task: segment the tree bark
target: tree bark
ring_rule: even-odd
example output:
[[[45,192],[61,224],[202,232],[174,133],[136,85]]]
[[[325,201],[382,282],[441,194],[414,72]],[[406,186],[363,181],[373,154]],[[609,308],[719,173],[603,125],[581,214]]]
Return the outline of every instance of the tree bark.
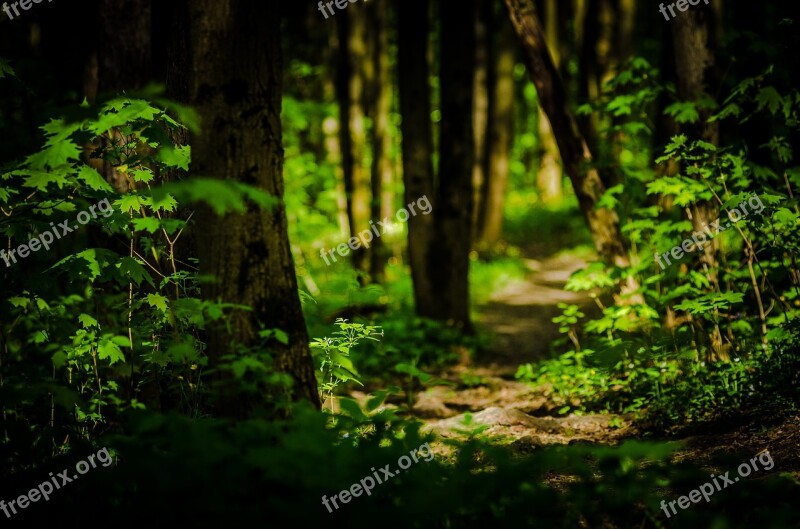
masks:
[[[676,73],[678,96],[682,101],[698,101],[704,97],[712,98],[716,84],[714,68],[715,34],[715,22],[713,8],[700,5],[673,21],[673,40],[676,59]],[[696,124],[681,124],[680,129],[691,139],[700,139],[714,145],[719,145],[719,122],[709,123],[711,111],[707,109],[699,109],[700,119]],[[690,208],[690,219],[695,231],[702,231],[703,227],[711,224],[719,215],[719,209],[715,203],[707,201],[697,203]],[[704,246],[700,259],[707,269],[706,277],[719,290],[717,270],[719,265],[717,257],[719,249],[719,240],[715,238]],[[708,333],[710,342],[708,359],[729,359],[719,326],[715,325],[711,331],[701,328],[696,329],[701,333]]]
[[[365,116],[365,80],[363,65],[368,59],[366,41],[366,15],[362,9],[349,9],[338,13],[337,22],[339,31],[340,55],[337,88],[337,96],[340,112],[340,141],[342,152],[342,166],[345,185],[350,233],[351,237],[357,237],[359,232],[370,229],[370,193],[368,176],[363,165],[366,141]],[[361,273],[361,282],[368,282],[369,260],[367,249],[363,247],[352,251],[352,260],[354,268]]]
[[[453,323],[471,332],[469,308],[469,255],[471,247],[472,209],[472,173],[475,156],[472,115],[474,100],[474,82],[475,41],[474,20],[477,7],[476,0],[464,0],[455,11],[450,4],[440,3],[441,36],[440,51],[441,110],[438,185],[435,202],[436,232],[429,267],[437,291],[438,303],[431,307],[422,307],[426,316]]]
[[[186,16],[187,45],[181,53],[185,59],[174,94],[197,110],[202,120],[203,130],[191,138],[193,158],[191,173],[250,184],[277,197],[283,197],[283,151],[281,141],[281,79],[280,20],[275,3],[243,0],[185,0],[182,7]],[[274,368],[293,377],[294,385],[289,391],[292,398],[307,400],[319,409],[320,403],[288,237],[285,207],[282,203],[269,211],[252,205],[242,214],[228,214],[219,219],[207,208],[198,211],[196,233],[201,273],[215,276],[215,281],[204,286],[204,298],[249,306],[252,311],[233,311],[226,326],[211,326],[208,330],[207,349],[211,367],[218,367],[226,354],[235,354],[237,346],[268,348],[275,352]],[[231,393],[222,396],[218,411],[225,416],[244,417],[267,402],[251,395],[244,399]],[[258,334],[262,327],[281,329],[289,335],[288,346],[274,340],[265,344]],[[229,388],[230,379],[222,379],[222,387]]]
[[[398,78],[402,141],[402,159],[405,202],[415,201],[423,196],[427,196],[434,209],[432,214],[411,216],[408,222],[408,249],[416,309],[418,314],[425,313],[425,307],[434,307],[437,303],[437,292],[428,268],[437,264],[431,262],[431,241],[434,235],[434,216],[437,211],[437,205],[434,194],[434,175],[432,162],[433,140],[431,119],[430,68],[429,64],[430,0],[405,0],[397,4],[398,16]]]
[[[677,85],[679,99],[686,101],[698,101],[704,96],[711,97],[716,85],[714,78],[714,14],[712,9],[700,6],[686,13],[687,16],[676,17],[673,26],[673,39],[676,62]],[[699,139],[715,145],[719,143],[719,122],[709,122],[710,110],[701,108],[698,124],[682,124],[680,129],[692,139]],[[715,204],[709,202],[696,204],[692,209],[692,221],[695,231],[699,231],[718,217],[718,209]],[[702,258],[712,271],[717,268],[718,239],[712,239],[711,243],[705,246]],[[717,276],[712,274],[713,280]]]
[[[366,5],[367,14],[370,22],[370,58],[373,68],[370,91],[370,114],[372,122],[371,136],[372,148],[371,183],[372,192],[371,217],[376,221],[391,215],[393,177],[390,156],[392,141],[389,124],[391,107],[392,89],[390,72],[386,15],[387,5],[381,2],[374,2]],[[387,248],[382,239],[377,237],[371,241],[370,256],[370,274],[372,280],[379,283],[383,282],[387,257]]]
[[[560,159],[557,145],[554,138],[553,132],[547,117],[540,104],[538,110],[539,165],[536,176],[540,200],[545,203],[556,203],[562,199],[562,170],[559,163]],[[561,62],[559,58],[559,46],[558,9],[556,0],[545,0],[544,5],[544,11],[546,23],[545,28],[545,36],[555,64],[559,66]]]
[[[492,52],[489,64],[489,104],[490,112],[487,178],[481,211],[479,241],[479,248],[492,248],[501,240],[503,225],[503,207],[510,168],[510,163],[514,126],[514,101],[515,89],[513,76],[516,54],[516,41],[513,28],[507,18],[493,13],[492,32],[496,37],[491,48]]]
[[[630,260],[624,245],[616,212],[605,208],[597,209],[596,204],[606,190],[597,170],[592,165],[592,155],[584,139],[578,131],[574,117],[568,105],[565,90],[548,51],[545,38],[534,6],[530,0],[505,0],[516,32],[522,44],[527,64],[538,93],[540,103],[548,117],[557,142],[564,169],[570,179],[588,227],[593,237],[596,249],[601,257],[609,263],[624,267],[629,266]],[[635,286],[629,283],[628,290]]]
[[[480,233],[479,226],[483,197],[486,191],[488,164],[487,154],[488,150],[488,127],[491,120],[490,114],[488,69],[489,65],[489,45],[490,35],[488,25],[491,14],[491,8],[494,3],[490,0],[476,0],[478,5],[474,22],[475,29],[476,49],[473,78],[474,88],[474,98],[472,111],[474,135],[474,149],[475,155],[472,172],[473,188],[473,234],[476,238],[476,247],[478,242],[477,237]]]

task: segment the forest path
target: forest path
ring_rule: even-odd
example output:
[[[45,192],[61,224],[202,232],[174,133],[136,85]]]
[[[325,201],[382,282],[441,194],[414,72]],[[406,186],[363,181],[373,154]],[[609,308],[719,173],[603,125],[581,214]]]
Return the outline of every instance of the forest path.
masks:
[[[525,281],[512,283],[497,292],[478,310],[480,327],[494,335],[489,352],[434,374],[449,383],[430,387],[415,394],[413,413],[441,438],[466,438],[465,433],[478,427],[487,435],[520,452],[527,452],[546,445],[582,442],[615,445],[627,438],[641,438],[642,434],[632,423],[632,417],[608,414],[562,416],[552,398],[552,389],[545,386],[536,387],[516,380],[514,376],[518,365],[548,357],[551,342],[559,337],[558,326],[551,320],[561,312],[557,305],[561,302],[579,304],[585,313],[592,314],[600,311],[587,294],[564,291],[563,287],[571,274],[586,263],[569,254],[540,261],[526,260],[530,272]],[[737,453],[750,457],[767,448],[782,468],[800,477],[800,414],[766,425],[759,421],[707,424],[702,435],[683,434],[678,436],[682,446],[675,455],[675,461],[687,460],[716,472],[720,470],[717,460]],[[436,443],[437,449],[447,452],[443,445]]]
[[[450,383],[429,387],[416,395],[413,412],[428,423],[428,427],[442,437],[459,436],[458,429],[465,429],[464,423],[467,412],[475,425],[486,425],[486,434],[503,436],[521,449],[548,444],[565,444],[579,440],[612,444],[630,432],[625,419],[611,415],[559,416],[557,406],[550,397],[550,388],[533,386],[515,380],[514,375],[519,365],[548,357],[551,342],[560,337],[558,326],[551,320],[560,314],[559,303],[577,304],[589,311],[597,310],[588,294],[565,291],[563,287],[572,273],[585,265],[585,261],[570,253],[542,260],[526,259],[525,264],[530,272],[525,280],[512,282],[494,294],[487,303],[480,307],[478,321],[480,328],[492,335],[489,351],[472,360],[466,360],[435,375]]]
[[[548,357],[551,343],[560,336],[557,325],[551,320],[560,314],[559,303],[576,304],[590,310],[595,306],[586,293],[565,291],[564,287],[571,274],[586,264],[584,260],[571,254],[564,254],[543,260],[527,259],[523,260],[530,274],[524,280],[511,283],[492,295],[489,302],[480,307],[478,320],[480,328],[492,334],[493,338],[489,351],[476,360],[476,365],[492,370],[498,375],[508,374],[513,375],[519,365]]]

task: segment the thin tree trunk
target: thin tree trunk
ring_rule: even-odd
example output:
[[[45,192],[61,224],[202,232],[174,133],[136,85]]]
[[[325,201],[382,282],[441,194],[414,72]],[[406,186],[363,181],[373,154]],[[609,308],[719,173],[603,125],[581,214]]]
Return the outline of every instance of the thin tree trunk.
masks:
[[[540,155],[540,162],[537,174],[537,188],[540,194],[541,201],[545,203],[554,203],[562,200],[562,172],[559,162],[559,156],[558,147],[553,136],[553,132],[547,117],[540,104],[538,108],[539,122],[538,131],[539,135]],[[553,53],[553,60],[556,65],[560,64],[558,40],[558,12],[556,0],[545,0],[545,18],[546,22],[545,31],[549,50]]]
[[[481,215],[481,206],[486,189],[487,171],[487,151],[488,129],[490,121],[488,73],[489,63],[489,41],[490,37],[488,23],[491,14],[492,0],[476,0],[480,13],[475,18],[475,28],[476,50],[473,79],[474,87],[474,97],[472,113],[473,119],[475,157],[472,170],[473,192],[473,234],[476,238],[476,244],[479,231],[478,227]]]
[[[325,159],[335,165],[336,185],[337,221],[340,237],[347,237],[349,233],[349,224],[347,202],[342,165],[342,150],[340,140],[340,128],[343,124],[333,116],[328,116],[323,122],[322,130],[324,137]],[[337,32],[328,32],[328,47],[323,52],[323,60],[326,65],[335,65],[339,56],[341,43]],[[336,84],[332,79],[337,79],[338,72],[335,67],[328,69],[329,74],[322,77],[323,89],[323,99],[328,102],[338,96]]]
[[[615,0],[617,3],[617,11],[618,15],[617,22],[618,27],[617,34],[617,56],[620,61],[626,61],[634,54],[635,50],[634,45],[635,41],[634,39],[636,16],[636,0]]]
[[[192,173],[251,184],[277,197],[283,196],[283,154],[281,135],[281,79],[280,20],[275,3],[241,0],[186,0],[182,8],[187,15],[188,45],[184,51],[185,59],[174,94],[197,110],[205,127],[192,138]],[[219,219],[206,207],[198,211],[196,231],[201,273],[215,277],[215,281],[204,286],[204,298],[249,306],[251,311],[232,310],[226,325],[213,325],[208,328],[207,350],[211,367],[218,368],[226,355],[235,353],[237,346],[264,348],[275,352],[274,366],[279,371],[290,375],[295,382],[289,390],[291,398],[307,400],[319,409],[320,405],[288,237],[285,207],[282,203],[269,211],[254,207],[242,214],[229,214]],[[225,416],[243,417],[269,401],[250,395],[243,397],[231,391],[222,395],[218,411]],[[258,335],[263,327],[281,329],[289,335],[288,346],[275,340],[265,343]],[[228,390],[236,387],[232,378],[223,378],[223,387]]]
[[[495,36],[489,68],[490,94],[489,98],[491,119],[489,125],[488,164],[487,179],[481,210],[479,247],[491,249],[499,242],[502,236],[503,207],[510,168],[511,151],[514,127],[514,97],[515,89],[513,75],[516,53],[516,40],[513,28],[507,18],[493,13],[492,24],[492,32]]]
[[[431,98],[429,78],[430,67],[429,60],[430,0],[405,0],[398,3],[398,70],[400,111],[401,115],[403,177],[405,192],[405,204],[426,195],[434,209],[434,214],[411,216],[408,222],[408,250],[417,315],[424,313],[426,307],[434,307],[438,303],[436,290],[429,268],[438,265],[431,261],[431,241],[434,236],[434,215],[437,209],[434,193],[434,175],[432,162],[433,150],[433,137],[431,119]]]
[[[363,9],[349,9],[338,13],[337,22],[339,31],[340,55],[337,90],[340,112],[340,140],[342,151],[342,163],[347,201],[349,225],[351,237],[357,237],[359,232],[369,230],[370,210],[370,199],[369,180],[363,166],[366,139],[364,103],[365,99],[365,82],[363,65],[367,60],[366,37],[366,15]],[[368,250],[364,246],[351,252],[354,269],[363,273],[362,280],[366,280],[369,268]]]
[[[579,58],[578,89],[578,98],[581,103],[597,100],[600,93],[600,72],[596,52],[600,34],[599,24],[600,14],[600,0],[585,0],[585,11],[581,21],[581,40]],[[597,118],[594,114],[578,116],[578,124],[581,133],[592,151],[596,153],[596,138]]]
[[[390,134],[389,123],[392,97],[388,46],[388,29],[386,19],[387,4],[380,2],[368,3],[366,8],[370,22],[370,43],[373,71],[370,93],[370,115],[372,119],[371,139],[373,151],[371,173],[372,200],[371,205],[371,217],[376,220],[386,217],[392,200],[391,190],[393,177],[390,156],[392,142]],[[383,282],[386,262],[388,257],[387,247],[381,238],[373,238],[370,250],[370,273],[372,280],[379,283]]]

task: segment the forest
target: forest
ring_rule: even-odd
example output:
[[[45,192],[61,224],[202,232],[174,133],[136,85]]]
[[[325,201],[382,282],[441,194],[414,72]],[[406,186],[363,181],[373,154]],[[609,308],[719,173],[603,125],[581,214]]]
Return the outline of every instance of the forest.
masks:
[[[800,9],[795,2],[726,0],[322,0],[47,0],[15,0],[0,8],[0,527],[212,527],[704,529],[800,529],[800,192],[800,168],[793,156],[800,137]]]

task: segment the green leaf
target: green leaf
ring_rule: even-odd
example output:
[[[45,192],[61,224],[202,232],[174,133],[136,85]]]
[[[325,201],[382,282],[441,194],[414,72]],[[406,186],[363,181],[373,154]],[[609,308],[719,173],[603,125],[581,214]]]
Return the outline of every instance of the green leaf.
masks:
[[[104,360],[109,360],[109,364],[112,365],[117,362],[124,362],[125,358],[123,353],[118,345],[109,339],[103,339],[98,345],[98,358]]]
[[[29,298],[19,297],[11,297],[6,300],[14,307],[19,308],[25,308],[30,305],[31,301]]]
[[[80,322],[84,328],[99,327],[99,324],[97,320],[88,314],[83,313],[78,316],[79,323]]]
[[[116,335],[111,338],[111,341],[115,344],[121,347],[130,348],[131,346],[130,340],[128,336]]]
[[[155,211],[162,209],[167,212],[174,212],[177,208],[177,201],[172,195],[167,193],[168,194],[158,195],[159,196],[154,195],[150,200],[150,204],[151,208]]]
[[[126,98],[118,98],[108,102],[104,107],[103,113],[99,119],[88,128],[97,135],[103,134],[113,128],[122,126],[138,120],[151,121],[158,115],[162,114],[162,111],[149,105],[148,102],[141,100],[133,100]]]
[[[7,61],[1,58],[0,59],[0,79],[1,79],[7,76],[16,77],[14,70],[12,69]]]
[[[275,329],[274,332],[274,336],[277,341],[285,345],[289,345],[289,337],[287,333],[279,329]]]
[[[132,174],[134,181],[139,182],[149,183],[153,180],[154,176],[153,172],[148,168],[141,168],[133,171]]]
[[[154,217],[139,217],[133,219],[133,223],[135,231],[145,231],[152,234],[156,232],[160,227],[160,223],[158,218]]]
[[[83,165],[79,171],[78,178],[84,181],[90,189],[108,192],[110,193],[114,191],[113,187],[93,168],[87,165]]]
[[[345,414],[354,419],[359,420],[364,420],[368,418],[364,413],[356,400],[348,397],[340,397],[338,400],[341,409]]]
[[[636,101],[636,95],[621,95],[613,98],[607,106],[607,110],[617,117],[625,115],[631,115],[632,111],[632,106]]]
[[[780,110],[783,104],[783,99],[774,87],[770,86],[766,86],[761,89],[756,97],[757,105],[758,103],[757,110],[761,110],[765,107],[769,107],[770,114],[775,115]]]
[[[116,259],[117,255],[113,252],[109,250],[99,249],[88,249],[64,258],[52,266],[51,269],[63,268],[73,278],[87,279],[92,282],[101,275],[104,268],[108,266],[111,261]]]
[[[55,184],[59,189],[63,189],[68,183],[69,173],[62,170],[51,172],[47,172],[39,170],[29,169],[21,169],[11,173],[12,175],[21,176],[26,176],[23,181],[23,186],[37,189],[44,192],[50,184]]]
[[[679,101],[667,106],[664,110],[664,114],[673,116],[677,122],[681,124],[686,123],[695,123],[699,120],[700,116],[695,103],[690,101]]]
[[[70,139],[65,139],[52,145],[48,145],[39,152],[28,157],[25,162],[29,166],[34,169],[42,170],[46,168],[56,168],[67,164],[72,160],[78,160],[80,155],[80,150],[76,143]]]
[[[118,208],[121,211],[126,213],[131,209],[137,213],[143,205],[142,197],[136,194],[131,193],[122,196],[114,202],[114,206]]]
[[[143,280],[148,282],[151,286],[155,286],[154,281],[137,259],[125,256],[119,262],[116,266],[122,278],[127,281],[131,281],[137,285],[140,285]]]
[[[613,209],[616,207],[619,201],[616,199],[616,195],[622,195],[625,189],[623,184],[618,184],[609,188],[608,188],[597,203],[596,205],[596,209],[604,208]]]
[[[182,169],[188,171],[191,158],[191,146],[185,145],[186,146],[169,147],[165,147],[159,150],[156,156],[156,159],[168,167],[173,167]]]
[[[281,200],[277,197],[255,187],[240,183],[235,183],[238,190],[246,197],[264,209],[270,210],[279,205]]]
[[[164,313],[166,313],[168,306],[168,298],[156,293],[157,294],[148,294],[146,298],[148,304],[152,307],[154,307],[160,310]]]
[[[196,349],[190,341],[182,341],[171,345],[167,348],[166,357],[173,362],[177,363],[181,363],[185,361],[192,362],[196,361],[198,357],[198,353]]]

